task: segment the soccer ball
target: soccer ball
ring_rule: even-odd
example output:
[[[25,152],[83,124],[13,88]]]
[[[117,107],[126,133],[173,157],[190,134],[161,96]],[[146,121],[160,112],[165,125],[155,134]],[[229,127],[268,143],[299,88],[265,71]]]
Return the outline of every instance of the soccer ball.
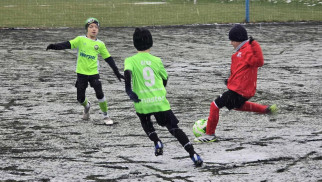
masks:
[[[193,128],[193,134],[197,137],[199,137],[206,133],[207,120],[205,119],[200,119],[194,123]]]

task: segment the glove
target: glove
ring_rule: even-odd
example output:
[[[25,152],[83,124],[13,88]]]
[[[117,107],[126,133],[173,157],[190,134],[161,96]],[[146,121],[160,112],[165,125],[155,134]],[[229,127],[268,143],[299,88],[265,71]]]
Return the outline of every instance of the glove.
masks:
[[[135,102],[136,103],[140,102],[142,100],[138,98],[137,94],[132,91],[131,91],[127,92],[127,93],[131,100]]]
[[[228,83],[228,79],[225,79],[224,82],[226,86]]]
[[[118,72],[114,74],[116,75],[116,76],[121,83],[121,79],[125,80],[125,77]]]
[[[255,39],[254,40],[252,36],[250,36],[249,39],[249,44],[253,44],[252,43]]]
[[[55,45],[53,44],[51,44],[47,46],[46,51],[49,49],[55,49]]]

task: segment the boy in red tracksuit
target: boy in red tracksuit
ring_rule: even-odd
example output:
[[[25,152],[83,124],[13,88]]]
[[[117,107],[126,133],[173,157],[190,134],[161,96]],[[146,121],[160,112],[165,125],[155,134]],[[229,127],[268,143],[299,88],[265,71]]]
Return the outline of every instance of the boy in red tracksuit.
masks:
[[[236,24],[231,29],[229,33],[229,39],[231,40],[231,44],[234,48],[236,52],[232,55],[231,60],[231,70],[229,79],[226,82],[228,90],[212,102],[210,106],[210,111],[207,123],[206,131],[206,135],[198,137],[193,140],[196,142],[213,142],[217,140],[215,133],[216,128],[219,120],[219,109],[226,106],[229,110],[233,109],[241,111],[257,112],[263,114],[272,114],[277,112],[277,108],[276,104],[270,106],[249,102],[248,100],[255,95],[256,89],[257,75],[258,67],[263,66],[264,60],[260,45],[251,36],[248,41],[247,31],[242,25]]]

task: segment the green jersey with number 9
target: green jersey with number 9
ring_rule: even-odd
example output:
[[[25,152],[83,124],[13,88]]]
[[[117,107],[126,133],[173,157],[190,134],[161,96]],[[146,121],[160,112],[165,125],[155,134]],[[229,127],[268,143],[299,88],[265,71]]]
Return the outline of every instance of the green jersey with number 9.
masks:
[[[133,103],[137,113],[143,114],[147,114],[157,112],[170,110],[170,105],[166,97],[166,90],[163,84],[163,80],[167,79],[168,75],[166,71],[160,58],[154,56],[147,52],[140,52],[135,55],[131,57],[126,58],[124,64],[124,70],[128,70],[132,72],[132,89],[138,96],[141,101],[137,103]]]

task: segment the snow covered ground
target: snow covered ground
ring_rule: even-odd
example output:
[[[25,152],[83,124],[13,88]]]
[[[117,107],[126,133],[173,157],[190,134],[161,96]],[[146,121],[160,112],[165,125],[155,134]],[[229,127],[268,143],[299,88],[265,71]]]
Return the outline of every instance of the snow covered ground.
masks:
[[[297,23],[287,24],[255,24],[246,26],[248,33],[258,40],[264,53],[265,65],[259,69],[257,94],[250,101],[270,105],[276,103],[280,109],[279,114],[274,116],[261,115],[222,109],[217,133],[219,142],[207,144],[195,144],[196,150],[204,160],[204,167],[195,168],[187,153],[173,137],[165,129],[155,125],[165,145],[164,156],[154,156],[153,144],[145,135],[134,110],[133,105],[124,92],[124,82],[119,82],[105,62],[101,62],[101,79],[108,102],[110,114],[117,124],[110,126],[103,125],[97,101],[92,87],[88,89],[87,95],[92,104],[91,121],[81,121],[82,107],[77,104],[75,82],[76,50],[58,51],[45,51],[47,44],[66,41],[84,33],[84,29],[10,30],[0,30],[0,159],[0,180],[23,181],[322,181],[322,127],[321,123],[322,43],[322,24]],[[151,53],[162,58],[169,75],[168,96],[172,109],[180,121],[180,126],[189,137],[193,141],[192,126],[197,119],[207,118],[211,101],[226,90],[223,80],[229,75],[230,58],[233,49],[227,36],[231,25],[213,25],[207,26],[162,27],[149,28],[155,40]],[[104,42],[121,70],[125,58],[136,53],[131,40],[134,28],[101,28],[99,38]]]

